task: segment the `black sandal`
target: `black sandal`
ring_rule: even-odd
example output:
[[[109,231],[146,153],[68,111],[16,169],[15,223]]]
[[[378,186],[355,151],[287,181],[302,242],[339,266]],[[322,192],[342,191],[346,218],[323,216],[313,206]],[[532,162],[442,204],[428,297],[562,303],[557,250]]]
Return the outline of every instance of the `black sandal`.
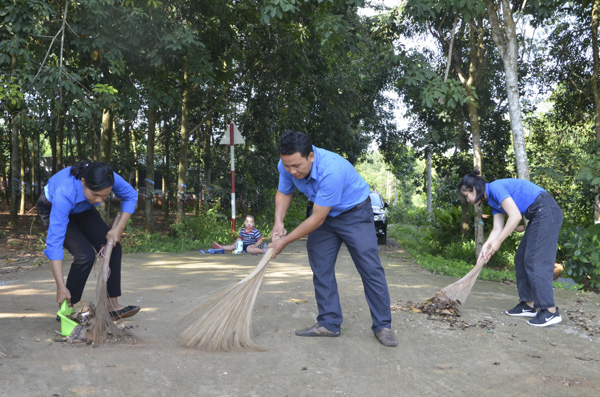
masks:
[[[138,306],[128,306],[124,308],[116,311],[109,311],[109,315],[115,320],[131,317],[141,310],[139,309],[142,309]]]

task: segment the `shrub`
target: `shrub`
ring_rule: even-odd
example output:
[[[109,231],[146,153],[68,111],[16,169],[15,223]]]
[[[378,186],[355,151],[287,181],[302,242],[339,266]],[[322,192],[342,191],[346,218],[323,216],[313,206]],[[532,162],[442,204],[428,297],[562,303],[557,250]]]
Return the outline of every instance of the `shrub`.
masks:
[[[562,230],[560,237],[559,249],[564,260],[565,272],[577,283],[583,284],[586,290],[600,291],[600,223],[586,228],[579,226],[572,226]]]

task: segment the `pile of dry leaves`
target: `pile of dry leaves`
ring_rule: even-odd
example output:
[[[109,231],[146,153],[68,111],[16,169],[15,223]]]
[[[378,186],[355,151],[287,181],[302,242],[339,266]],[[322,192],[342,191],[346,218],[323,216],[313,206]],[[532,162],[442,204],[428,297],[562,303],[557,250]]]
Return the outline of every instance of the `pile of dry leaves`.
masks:
[[[443,328],[450,329],[466,329],[472,327],[477,327],[492,330],[494,327],[492,322],[488,320],[484,320],[478,321],[475,325],[460,319],[460,314],[459,310],[460,302],[448,299],[442,291],[438,290],[434,297],[424,302],[416,302],[408,301],[404,305],[399,300],[397,305],[391,305],[392,311],[400,311],[414,313],[420,313],[427,314],[429,320],[438,321],[444,324]]]

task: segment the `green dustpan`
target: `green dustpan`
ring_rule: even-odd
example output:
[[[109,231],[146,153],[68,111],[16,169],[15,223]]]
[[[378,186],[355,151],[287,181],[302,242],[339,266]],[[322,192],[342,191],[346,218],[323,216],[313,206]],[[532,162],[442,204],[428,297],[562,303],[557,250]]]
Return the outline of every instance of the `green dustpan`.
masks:
[[[73,312],[73,308],[68,306],[67,300],[64,300],[61,305],[61,309],[57,313],[61,320],[61,336],[69,336],[73,330],[78,324],[67,316],[71,315]]]

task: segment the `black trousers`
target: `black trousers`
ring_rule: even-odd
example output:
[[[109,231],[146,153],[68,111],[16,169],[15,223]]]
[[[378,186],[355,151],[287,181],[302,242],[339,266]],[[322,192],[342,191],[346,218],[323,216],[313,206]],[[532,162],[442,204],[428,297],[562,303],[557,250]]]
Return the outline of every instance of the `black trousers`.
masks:
[[[95,207],[81,213],[69,215],[69,221],[65,235],[64,248],[68,250],[74,258],[68,274],[66,285],[71,294],[71,303],[74,304],[80,301],[86,283],[95,261],[96,254],[107,241],[106,236],[110,228],[102,219]],[[109,264],[109,277],[107,283],[108,297],[121,297],[121,261],[122,251],[120,243],[116,243],[113,248]],[[52,205],[42,193],[38,201],[38,212],[45,227],[49,225],[50,210]]]

